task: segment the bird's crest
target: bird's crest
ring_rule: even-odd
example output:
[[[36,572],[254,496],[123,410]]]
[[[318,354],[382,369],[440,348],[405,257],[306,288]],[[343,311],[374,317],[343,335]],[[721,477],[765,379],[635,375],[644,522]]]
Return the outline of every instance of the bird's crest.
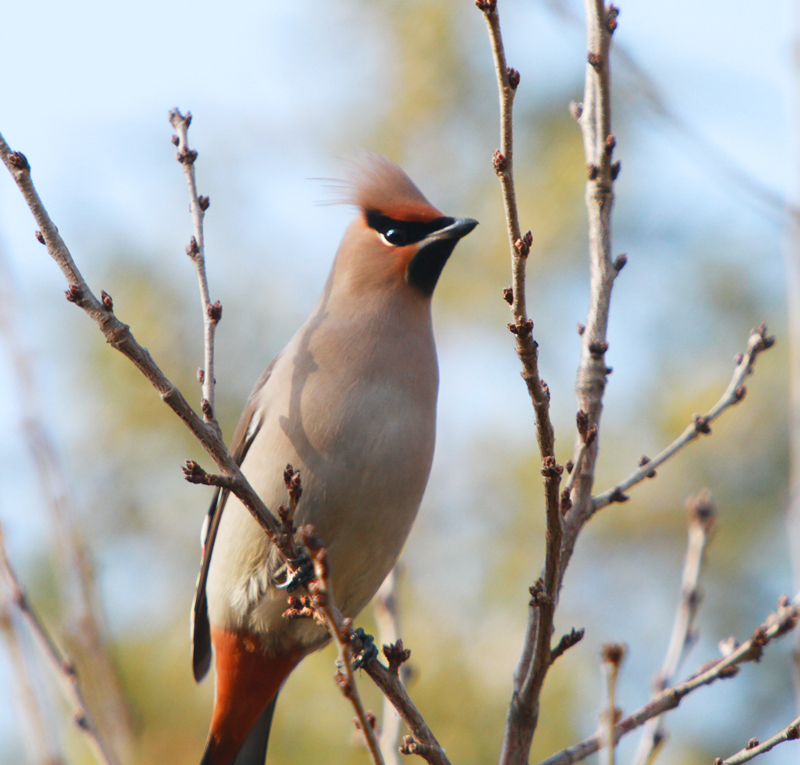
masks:
[[[356,158],[348,160],[344,163],[344,179],[336,182],[331,186],[336,195],[335,202],[351,204],[365,211],[374,211],[398,220],[419,221],[426,222],[441,216],[441,212],[433,207],[418,188],[398,165],[378,153],[364,151]]]

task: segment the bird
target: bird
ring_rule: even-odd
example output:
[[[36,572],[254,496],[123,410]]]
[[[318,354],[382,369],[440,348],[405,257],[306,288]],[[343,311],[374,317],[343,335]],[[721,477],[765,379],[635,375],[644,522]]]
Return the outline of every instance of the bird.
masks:
[[[442,271],[458,241],[477,226],[476,219],[447,217],[432,205],[398,165],[379,154],[366,152],[349,163],[340,199],[356,208],[356,215],[344,234],[319,301],[309,317],[257,381],[233,435],[230,452],[259,496],[272,511],[286,501],[285,466],[290,463],[302,476],[302,499],[295,510],[294,525],[311,524],[327,551],[333,595],[342,615],[354,618],[372,598],[400,554],[417,513],[427,483],[434,452],[438,371],[431,316],[431,298]],[[193,672],[198,683],[208,672],[213,651],[215,670],[214,709],[201,765],[264,765],[276,696],[287,677],[305,656],[327,644],[330,636],[314,619],[286,619],[285,561],[237,497],[218,489],[204,522],[202,563],[193,608]]]

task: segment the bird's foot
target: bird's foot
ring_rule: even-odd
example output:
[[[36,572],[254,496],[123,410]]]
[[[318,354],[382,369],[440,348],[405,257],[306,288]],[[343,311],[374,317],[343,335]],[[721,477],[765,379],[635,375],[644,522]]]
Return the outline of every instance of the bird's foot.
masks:
[[[377,660],[379,653],[378,649],[375,644],[373,636],[366,633],[361,627],[354,629],[351,639],[351,644],[353,648],[354,659],[352,665],[354,670],[366,668],[371,662]]]
[[[315,575],[313,562],[307,555],[301,554],[300,556],[286,562],[276,573],[275,578],[279,580],[285,576],[284,580],[274,585],[279,589],[285,590],[290,593],[314,580]]]

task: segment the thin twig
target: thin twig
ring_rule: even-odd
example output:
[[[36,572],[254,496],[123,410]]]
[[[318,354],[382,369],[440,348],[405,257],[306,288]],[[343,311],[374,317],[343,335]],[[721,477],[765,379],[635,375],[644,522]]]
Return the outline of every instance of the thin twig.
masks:
[[[31,761],[47,765],[64,765],[60,755],[56,753],[56,745],[54,739],[57,726],[45,722],[45,710],[38,697],[34,683],[33,670],[23,648],[18,624],[13,621],[5,586],[0,586],[0,630],[8,647],[11,661],[11,666],[16,679],[18,702],[17,707],[19,711],[23,729],[27,728],[27,734],[24,741]]]
[[[589,229],[590,294],[588,318],[582,331],[581,354],[576,383],[578,411],[585,413],[587,429],[595,429],[595,435],[599,436],[600,417],[609,368],[606,363],[608,317],[613,284],[625,261],[622,257],[612,261],[611,214],[614,200],[613,183],[619,173],[619,163],[612,160],[617,141],[611,130],[610,56],[611,40],[617,25],[617,9],[612,5],[605,7],[602,0],[586,0],[587,50],[584,101],[573,110],[581,128],[587,169],[586,201]],[[579,532],[592,512],[592,493],[598,448],[597,436],[583,451],[584,439],[579,435],[575,447],[575,462],[571,508],[565,517],[565,533],[560,564],[560,580],[568,566]]]
[[[377,628],[377,641],[379,645],[394,645],[400,638],[399,585],[401,565],[397,564],[388,575],[376,594],[373,606],[373,611]],[[379,743],[386,765],[400,765],[399,749],[402,720],[388,697],[384,696],[381,718]],[[404,683],[408,676],[408,665],[405,661],[400,667],[401,679]]]
[[[102,302],[95,297],[76,265],[70,252],[46,210],[32,182],[29,162],[21,152],[12,152],[0,134],[0,157],[14,179],[33,214],[49,252],[68,280],[67,299],[82,308],[97,324],[109,344],[129,358],[158,391],[162,399],[178,416],[194,435],[223,473],[233,479],[230,489],[239,498],[268,536],[288,560],[297,559],[297,550],[293,540],[281,539],[280,524],[251,486],[232,457],[217,431],[197,415],[181,393],[156,364],[147,350],[138,343],[129,328],[114,315],[111,297],[103,293]]]
[[[119,765],[117,758],[104,741],[90,712],[83,696],[77,672],[73,662],[61,652],[31,605],[9,560],[6,552],[2,527],[0,527],[0,573],[6,580],[11,592],[11,600],[18,609],[45,654],[59,681],[65,696],[72,707],[75,725],[85,734],[99,761],[108,765]]]
[[[496,73],[500,105],[500,149],[494,153],[493,164],[500,181],[510,247],[512,274],[512,287],[504,294],[510,305],[513,321],[509,328],[515,336],[517,352],[523,365],[522,374],[533,402],[536,417],[537,435],[542,459],[554,455],[554,434],[549,414],[550,392],[540,377],[538,367],[538,346],[532,336],[533,324],[527,313],[525,288],[526,280],[526,266],[532,241],[532,232],[522,234],[518,214],[513,167],[513,101],[520,79],[519,72],[507,66],[496,0],[476,0],[476,5],[483,13],[487,24]]]
[[[770,750],[775,746],[785,741],[796,740],[800,737],[800,717],[798,717],[783,729],[771,737],[760,743],[756,740],[751,740],[747,747],[732,755],[721,762],[721,765],[741,765]]]
[[[711,493],[705,490],[687,500],[688,528],[688,545],[683,569],[680,598],[664,663],[654,682],[654,696],[671,684],[686,655],[695,642],[694,624],[700,601],[699,581],[705,557],[705,550],[713,535],[716,519],[716,507]],[[648,720],[634,758],[635,765],[643,765],[652,763],[665,738],[665,716]]]
[[[755,630],[751,638],[721,658],[701,666],[695,673],[682,683],[664,690],[643,707],[623,719],[615,726],[614,733],[615,742],[650,719],[677,707],[685,696],[701,687],[722,679],[734,677],[739,672],[739,665],[760,659],[766,646],[773,640],[781,637],[794,630],[800,620],[800,596],[792,603],[786,598],[781,598],[776,613],[771,614],[763,624]],[[603,744],[603,736],[596,734],[573,746],[569,747],[542,761],[538,765],[571,765],[582,760],[598,751]]]
[[[376,659],[365,663],[364,669],[381,691],[390,701],[413,735],[405,737],[401,752],[407,754],[418,754],[431,765],[451,765],[443,749],[408,695],[400,677],[400,667],[408,658],[411,652],[403,647],[402,640],[394,644],[383,647],[383,652],[389,662],[388,668]]]
[[[221,434],[215,412],[215,386],[214,349],[215,331],[222,314],[222,307],[218,300],[214,305],[210,300],[205,261],[204,236],[203,224],[205,212],[209,205],[209,197],[198,196],[194,166],[198,153],[188,146],[188,130],[192,119],[191,112],[183,114],[176,108],[169,111],[169,120],[178,135],[172,137],[178,149],[177,158],[183,168],[189,190],[191,215],[193,220],[194,234],[186,250],[196,269],[200,293],[204,322],[204,366],[200,372],[203,396],[202,410],[205,422],[217,430]]]
[[[308,525],[298,530],[298,535],[311,557],[314,565],[315,581],[309,584],[308,588],[314,607],[323,620],[337,647],[339,668],[336,675],[336,680],[344,695],[351,703],[356,713],[356,724],[363,734],[372,760],[375,765],[385,765],[374,728],[375,719],[373,715],[368,715],[363,706],[352,669],[353,659],[351,640],[353,634],[352,620],[343,617],[335,605],[330,580],[327,553],[320,540],[316,537],[312,526]]]
[[[555,461],[555,436],[549,412],[550,391],[538,372],[538,346],[532,335],[533,325],[527,314],[525,290],[526,266],[533,238],[530,231],[523,235],[519,222],[513,170],[513,102],[521,74],[507,65],[496,0],[476,0],[477,7],[482,11],[487,24],[497,80],[500,106],[500,149],[494,153],[493,164],[500,181],[511,254],[512,286],[503,293],[511,308],[513,323],[508,325],[516,340],[516,349],[523,366],[522,375],[533,403],[545,486],[545,501],[547,521],[546,546],[543,582],[539,597],[532,598],[529,607],[528,624],[514,678],[514,686],[499,763],[520,765],[526,761],[538,719],[538,699],[551,659],[550,643],[558,589],[559,552],[561,547],[562,527],[559,498],[559,488],[562,469]]]
[[[592,514],[613,502],[627,499],[626,491],[646,478],[653,471],[702,434],[711,433],[710,425],[729,408],[743,399],[746,394],[745,380],[752,373],[756,359],[761,352],[774,346],[775,338],[767,335],[766,323],[751,331],[746,353],[737,357],[734,373],[725,391],[715,405],[704,415],[696,415],[691,423],[679,437],[654,458],[646,463],[622,481],[594,498],[591,511]]]
[[[24,312],[18,304],[12,272],[0,250],[0,332],[8,347],[11,375],[17,383],[19,404],[17,408],[26,446],[36,470],[51,528],[54,532],[57,560],[62,572],[59,578],[66,618],[65,629],[72,639],[71,651],[81,669],[84,685],[104,700],[98,711],[98,724],[121,759],[130,760],[133,749],[133,733],[130,713],[108,645],[109,641],[105,613],[98,592],[89,550],[78,527],[76,502],[63,462],[46,426],[46,408],[41,401],[34,362],[18,331],[18,321],[25,321]]]
[[[620,667],[626,651],[625,646],[620,644],[604,645],[602,651],[602,665],[606,680],[606,692],[607,704],[601,715],[601,721],[603,732],[603,743],[606,753],[606,765],[615,765],[616,743],[614,735],[614,728],[620,713],[616,705],[616,690]]]

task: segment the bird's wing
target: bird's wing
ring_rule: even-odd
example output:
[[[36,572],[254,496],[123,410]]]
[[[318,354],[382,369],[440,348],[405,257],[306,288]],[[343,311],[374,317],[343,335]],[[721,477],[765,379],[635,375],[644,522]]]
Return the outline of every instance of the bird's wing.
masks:
[[[217,531],[228,496],[230,491],[217,489],[205,518],[201,535],[202,545],[202,559],[192,609],[191,629],[193,649],[192,660],[195,680],[199,682],[204,678],[210,666],[211,654],[210,626],[208,616],[206,596],[206,585],[212,552]],[[261,426],[262,418],[257,414],[259,394],[267,382],[278,358],[277,355],[260,377],[253,389],[235,430],[231,444],[231,453],[237,464],[241,465]]]

